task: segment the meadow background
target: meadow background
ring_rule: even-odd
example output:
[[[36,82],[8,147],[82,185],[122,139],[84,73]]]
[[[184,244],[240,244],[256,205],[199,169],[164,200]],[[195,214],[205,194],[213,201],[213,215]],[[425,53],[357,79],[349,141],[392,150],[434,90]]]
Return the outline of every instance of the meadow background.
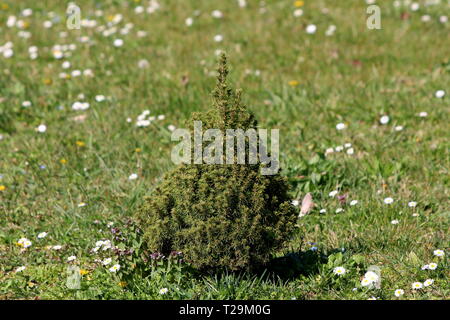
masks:
[[[366,25],[368,1],[282,0],[275,1],[137,0],[75,1],[81,10],[82,29],[69,31],[66,24],[67,1],[0,0],[0,299],[448,299],[450,292],[448,279],[449,217],[449,165],[450,39],[450,1],[375,1],[381,10],[382,30],[369,30]],[[180,265],[158,265],[148,277],[133,271],[136,264],[127,250],[138,248],[139,240],[128,220],[166,171],[174,166],[170,160],[171,130],[182,126],[192,112],[210,109],[218,55],[226,51],[230,64],[230,84],[244,90],[243,99],[263,128],[280,128],[282,173],[289,180],[293,199],[300,199],[310,191],[316,204],[312,212],[298,220],[297,231],[264,274],[245,274],[200,275]],[[381,288],[361,285],[366,271],[373,264],[381,269]],[[82,288],[74,290],[67,287],[68,266],[78,266]]]

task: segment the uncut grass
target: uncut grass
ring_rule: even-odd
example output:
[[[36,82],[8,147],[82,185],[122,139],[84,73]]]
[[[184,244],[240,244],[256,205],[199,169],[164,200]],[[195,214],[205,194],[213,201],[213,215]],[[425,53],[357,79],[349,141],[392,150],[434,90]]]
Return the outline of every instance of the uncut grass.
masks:
[[[130,34],[122,37],[126,43],[120,48],[112,47],[112,37],[105,38],[89,29],[69,32],[66,43],[77,43],[78,48],[70,59],[74,68],[93,68],[95,78],[63,80],[57,78],[61,63],[43,52],[37,60],[30,60],[25,52],[31,44],[44,47],[64,42],[58,36],[58,31],[68,31],[61,24],[44,31],[39,12],[52,10],[62,14],[66,9],[57,1],[4,1],[10,9],[0,12],[2,25],[1,42],[14,41],[15,56],[11,59],[0,59],[0,95],[14,115],[15,131],[0,142],[0,172],[8,189],[0,194],[0,249],[1,294],[3,298],[160,298],[151,284],[138,282],[129,288],[121,289],[116,280],[100,272],[90,275],[98,290],[83,290],[77,293],[63,288],[67,255],[75,253],[86,267],[93,262],[86,254],[96,240],[106,236],[106,226],[94,224],[94,220],[119,222],[130,215],[164,172],[171,168],[169,123],[180,127],[192,112],[209,109],[210,92],[214,85],[215,49],[224,49],[228,54],[231,65],[230,80],[235,86],[244,88],[244,100],[257,117],[261,127],[280,127],[282,172],[290,179],[294,198],[311,191],[317,206],[311,215],[299,220],[299,231],[280,256],[292,250],[307,250],[310,242],[315,242],[324,256],[344,247],[347,255],[362,254],[370,263],[383,266],[383,289],[376,293],[380,298],[391,298],[396,287],[409,289],[413,281],[425,280],[419,266],[408,258],[412,251],[424,264],[432,260],[432,250],[448,248],[449,188],[448,99],[434,99],[435,90],[449,88],[448,53],[448,26],[437,22],[421,23],[419,14],[412,13],[409,20],[400,20],[401,11],[387,2],[382,4],[382,30],[370,31],[365,26],[365,8],[363,3],[324,1],[306,2],[302,18],[293,18],[293,1],[266,1],[267,13],[258,14],[258,4],[252,3],[242,10],[234,2],[218,3],[207,1],[166,1],[161,10],[147,19],[137,16],[126,4],[134,6],[133,1],[101,2],[105,14],[123,13],[125,21],[134,23],[134,30],[147,30],[150,34],[142,39]],[[361,280],[356,276],[344,283],[333,284],[329,273],[322,269],[315,273],[287,281],[231,275],[218,279],[211,277],[193,280],[183,293],[168,298],[257,298],[302,299],[369,298],[374,293],[352,290]],[[49,230],[49,241],[67,245],[62,254],[49,256],[42,248],[28,255],[19,255],[14,243],[22,236],[32,236],[43,230]],[[3,26],[7,16],[27,7],[34,9],[32,28],[43,32],[33,32],[32,40],[24,40]],[[71,120],[76,114],[69,108],[81,92],[91,99],[97,94],[111,95],[112,100],[106,103],[92,102],[85,121],[80,123]],[[421,293],[408,292],[407,299],[448,298],[448,269],[435,274],[436,287]],[[150,109],[153,115],[164,114],[166,119],[139,131],[124,120],[128,117],[134,118],[145,109]],[[337,215],[338,201],[328,197],[328,193],[338,188],[349,193],[349,199],[359,199],[359,204]],[[326,148],[347,143],[353,143],[356,155],[334,154],[315,163],[308,163]],[[76,41],[81,34],[91,36],[97,43],[90,48]],[[202,12],[190,29],[183,21],[198,8]],[[314,35],[305,34],[304,27],[314,22],[320,30]],[[337,25],[336,35],[327,38],[323,33],[329,24]],[[44,122],[49,127],[45,135],[38,135],[33,128]],[[13,275],[13,268],[27,264],[26,276]],[[95,8],[91,1],[78,1],[84,13]],[[209,13],[215,9],[223,10],[225,17],[220,20],[213,19]],[[383,113],[392,117],[388,126],[380,126],[378,120]],[[143,71],[137,68],[138,60],[146,58],[151,66]],[[388,208],[381,200],[390,195],[397,201]],[[340,122],[348,123],[348,129],[336,132],[335,125]],[[226,38],[218,45],[211,39],[220,32]],[[23,100],[32,100],[33,108],[25,109],[20,107]],[[446,13],[437,7],[428,9],[433,16]],[[141,177],[135,182],[127,181],[133,171]],[[407,201],[418,201],[415,211],[406,206]],[[392,130],[394,123],[406,127],[400,133]],[[245,73],[247,69],[261,71],[261,77]],[[312,174],[323,175],[319,182],[311,181]],[[288,86],[290,79],[300,81],[297,87]],[[190,78],[187,86],[181,84],[182,75]],[[416,117],[422,111],[428,111],[428,118]],[[75,141],[85,141],[85,147],[77,147]],[[327,214],[318,214],[319,208],[327,208]],[[392,219],[400,219],[399,225],[390,225]],[[320,12],[323,6],[331,12],[327,15]],[[52,85],[44,85],[44,79],[52,79]],[[80,202],[88,203],[86,207],[78,208]],[[412,212],[420,213],[420,217],[411,217]]]

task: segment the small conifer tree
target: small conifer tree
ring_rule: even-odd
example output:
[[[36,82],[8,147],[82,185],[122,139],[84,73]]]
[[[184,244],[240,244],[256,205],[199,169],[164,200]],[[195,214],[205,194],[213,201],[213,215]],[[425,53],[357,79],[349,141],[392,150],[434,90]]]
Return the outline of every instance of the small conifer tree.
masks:
[[[162,181],[146,199],[144,204],[138,211],[136,215],[144,234],[144,239],[149,250],[167,255],[172,251],[181,251],[187,261],[200,270],[206,270],[226,268],[230,270],[250,270],[266,264],[275,250],[281,247],[293,230],[297,214],[289,196],[287,182],[279,175],[261,175],[260,170],[261,164],[227,164],[182,164],[166,174]],[[226,78],[228,73],[225,55],[222,55],[219,66],[217,84],[213,94],[214,108],[209,112],[193,115],[193,120],[202,121],[203,129],[216,128],[223,130],[256,128],[257,124],[252,114],[242,105],[240,91],[233,92],[227,85]]]

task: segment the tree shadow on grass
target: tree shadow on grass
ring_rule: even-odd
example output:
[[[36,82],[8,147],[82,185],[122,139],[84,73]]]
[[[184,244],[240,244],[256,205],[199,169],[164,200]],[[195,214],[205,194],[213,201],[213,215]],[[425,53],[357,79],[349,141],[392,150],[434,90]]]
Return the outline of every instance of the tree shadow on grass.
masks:
[[[308,250],[306,251],[291,252],[281,257],[272,259],[265,268],[263,272],[265,272],[267,276],[289,281],[297,278],[301,275],[308,276],[308,275],[317,274],[321,265],[327,262],[327,256],[324,255],[316,251]]]

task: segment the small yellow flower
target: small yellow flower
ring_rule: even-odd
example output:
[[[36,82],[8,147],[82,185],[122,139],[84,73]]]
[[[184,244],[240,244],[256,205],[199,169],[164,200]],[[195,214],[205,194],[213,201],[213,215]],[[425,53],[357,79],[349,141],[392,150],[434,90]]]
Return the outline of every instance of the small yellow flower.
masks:
[[[295,1],[294,4],[295,7],[302,7],[304,5],[304,1],[298,0],[300,1]]]
[[[60,159],[60,163],[64,165],[65,164],[67,163],[67,160],[65,159]]]
[[[28,281],[28,287],[32,288],[33,287],[35,286],[35,282],[34,284],[31,280],[29,283]]]
[[[118,286],[121,286],[123,288],[128,284],[124,281],[120,281],[118,284],[120,285]]]
[[[116,16],[112,15],[108,15],[107,18],[107,19],[110,23],[114,18]]]
[[[293,87],[300,85],[298,84],[300,83],[296,80],[292,80],[288,82],[289,85]]]
[[[51,85],[52,83],[52,79],[47,78],[43,80],[43,83],[46,85]]]
[[[6,186],[2,185],[0,185],[0,191],[2,191],[6,190]]]
[[[76,145],[79,147],[84,147],[85,145],[86,144],[82,141],[76,141]]]
[[[142,149],[141,148],[137,148],[136,147],[135,152],[138,153],[142,152]]]
[[[89,271],[84,269],[80,269],[79,271],[80,275],[83,275],[81,276],[88,274],[89,272]]]
[[[2,3],[1,7],[3,10],[7,10],[9,8],[8,4]]]

